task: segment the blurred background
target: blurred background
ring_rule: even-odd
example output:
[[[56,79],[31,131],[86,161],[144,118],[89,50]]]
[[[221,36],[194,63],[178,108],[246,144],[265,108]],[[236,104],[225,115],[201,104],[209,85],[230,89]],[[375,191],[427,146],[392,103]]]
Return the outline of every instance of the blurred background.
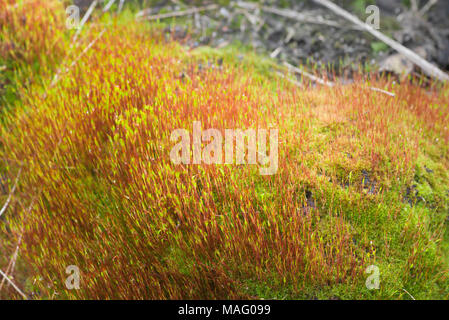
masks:
[[[398,74],[410,74],[416,72],[412,64],[382,42],[320,5],[311,0],[234,1],[230,0],[213,1],[149,0],[127,0],[123,2],[123,9],[141,10],[146,9],[145,16],[181,11],[190,8],[216,3],[221,6],[217,9],[164,20],[170,27],[170,32],[180,38],[189,36],[188,45],[193,47],[205,45],[216,47],[224,47],[230,44],[237,44],[269,55],[273,58],[295,64],[312,64],[318,66],[331,66],[337,70],[347,70],[361,64],[368,68],[372,66],[377,69]],[[449,4],[448,0],[337,0],[332,1],[365,22],[373,12],[366,10],[371,4],[379,7],[379,31],[418,53],[423,58],[437,65],[444,70],[449,70]],[[93,0],[76,0],[73,2],[85,11]],[[106,5],[110,0],[99,1]],[[117,0],[114,5],[119,5],[121,0]]]

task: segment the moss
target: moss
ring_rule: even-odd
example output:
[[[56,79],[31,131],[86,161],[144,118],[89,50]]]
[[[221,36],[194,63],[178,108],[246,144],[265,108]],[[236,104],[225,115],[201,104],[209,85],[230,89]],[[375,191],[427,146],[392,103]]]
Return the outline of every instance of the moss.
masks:
[[[419,299],[447,297],[448,281],[442,275],[449,268],[447,223],[449,192],[447,132],[444,121],[448,111],[445,93],[430,93],[409,83],[394,86],[386,78],[346,86],[297,88],[273,75],[275,63],[236,43],[221,50],[202,47],[190,51],[162,37],[160,24],[136,24],[130,11],[117,21],[106,15],[101,21],[114,23],[108,31],[52,89],[46,87],[53,75],[40,74],[44,81],[33,82],[24,92],[22,106],[9,113],[1,130],[1,157],[10,160],[1,169],[12,182],[20,161],[24,172],[20,184],[20,202],[29,203],[34,194],[37,200],[26,220],[21,220],[26,212],[23,208],[10,220],[13,236],[2,241],[9,250],[25,222],[23,258],[31,267],[20,274],[26,289],[36,293],[38,298],[54,298],[54,291],[61,292],[60,298],[190,298],[225,299],[235,297],[287,299],[410,299],[410,294]],[[217,165],[175,166],[168,157],[171,146],[169,135],[174,128],[189,128],[199,118],[206,127],[221,128],[277,127],[279,131],[279,169],[275,176],[260,176],[256,166]],[[85,273],[87,286],[75,293],[67,292],[60,278],[69,264],[77,264]],[[380,289],[370,291],[366,286],[366,268],[371,264],[380,268]],[[396,91],[396,98],[371,92],[370,85]],[[100,30],[93,25],[85,39],[94,39]]]

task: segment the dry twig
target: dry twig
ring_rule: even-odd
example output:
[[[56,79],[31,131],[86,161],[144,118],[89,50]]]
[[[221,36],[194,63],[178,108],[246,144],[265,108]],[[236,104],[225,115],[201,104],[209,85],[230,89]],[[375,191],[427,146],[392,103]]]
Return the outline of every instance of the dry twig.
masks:
[[[68,68],[65,68],[65,73],[67,73],[79,60],[97,41],[104,33],[106,30],[106,28],[104,28],[97,36],[94,40],[89,43],[84,49],[72,62]],[[59,78],[60,72],[58,71],[55,75],[50,85],[50,87],[52,87],[59,81],[60,77]]]
[[[94,0],[89,7],[87,11],[83,17],[77,30],[75,34],[72,39],[72,46],[74,42],[75,43],[78,38],[78,37],[81,32],[84,25],[87,21],[97,4],[98,2],[98,0]]]
[[[260,6],[256,4],[242,1],[238,1],[236,6],[249,10],[254,10],[258,8],[264,12],[273,14],[301,22],[311,23],[316,24],[325,25],[338,28],[346,27],[348,26],[343,26],[338,23],[337,22],[325,19],[319,16],[313,16],[289,10],[277,8],[270,6]],[[354,29],[360,30],[360,27],[351,27]]]
[[[26,300],[28,300],[28,298],[17,286],[1,269],[0,271],[0,275],[9,283],[10,283],[13,288]]]
[[[427,74],[434,77],[439,80],[444,81],[449,81],[449,75],[444,72],[437,67],[427,61],[411,50],[405,47],[401,44],[390,38],[386,36],[369,25],[363,22],[353,15],[347,11],[341,8],[328,0],[312,0],[319,4],[324,6],[330,10],[357,25],[377,38],[395,50],[402,54],[411,61],[418,66]]]
[[[5,204],[4,205],[0,211],[0,217],[2,216],[8,207],[14,193],[16,189],[18,181],[20,177],[22,169],[20,167],[18,174],[16,178],[13,186],[9,194]]]
[[[285,75],[278,71],[276,71],[276,74],[280,77],[286,80],[294,85],[298,87],[301,87],[302,89],[303,85],[299,82],[297,81],[285,76]]]
[[[103,12],[107,12],[111,7],[115,1],[116,0],[110,0],[103,9]]]
[[[334,83],[332,82],[326,81],[311,74],[292,65],[286,62],[282,63],[291,71],[292,71],[308,78],[315,82],[325,85],[329,87],[333,87],[334,85]]]
[[[334,82],[328,81],[325,80],[317,77],[305,71],[293,66],[290,64],[286,62],[282,63],[290,70],[308,78],[315,82],[325,85],[329,87],[333,87],[335,84]],[[373,87],[370,87],[370,90],[386,94],[390,96],[395,97],[395,94],[382,89],[377,88]]]
[[[31,202],[30,206],[27,208],[23,223],[22,224],[21,233],[14,252],[11,259],[5,272],[6,275],[12,274],[14,271],[16,261],[18,256],[18,252],[21,244],[22,243],[23,235],[25,227],[25,222],[34,204],[36,197],[34,197]],[[0,284],[0,291],[1,291],[3,287],[6,280],[4,277]]]
[[[434,4],[435,5],[438,1],[439,0],[430,0],[419,10],[419,13],[421,16],[428,12]]]
[[[182,11],[178,11],[162,14],[158,14],[150,16],[143,16],[142,20],[143,19],[148,20],[156,20],[168,18],[177,17],[195,14],[200,12],[214,10],[219,8],[219,6],[215,4],[211,5],[189,9]],[[140,11],[136,16],[136,18],[137,18],[141,17],[144,13],[144,11]]]

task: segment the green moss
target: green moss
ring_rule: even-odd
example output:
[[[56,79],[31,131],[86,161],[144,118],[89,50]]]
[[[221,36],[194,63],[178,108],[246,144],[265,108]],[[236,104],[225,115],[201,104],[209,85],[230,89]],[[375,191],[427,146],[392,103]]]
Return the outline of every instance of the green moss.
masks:
[[[410,294],[417,299],[447,298],[448,280],[441,276],[449,267],[449,233],[447,223],[449,204],[448,147],[441,136],[426,127],[403,103],[377,95],[368,95],[364,84],[334,89],[309,87],[295,92],[274,75],[275,63],[236,43],[222,49],[203,47],[188,51],[178,44],[152,42],[140,34],[164,25],[139,24],[127,29],[133,18],[132,11],[126,11],[116,23],[116,38],[104,38],[105,44],[93,48],[82,62],[93,67],[67,75],[56,88],[47,91],[48,101],[42,104],[43,87],[37,82],[28,92],[29,104],[10,117],[14,132],[2,128],[4,143],[0,155],[19,158],[28,170],[21,186],[25,195],[43,187],[38,206],[30,216],[34,224],[29,226],[39,237],[39,246],[24,246],[33,262],[46,272],[42,277],[48,279],[71,259],[100,274],[95,281],[109,280],[107,271],[100,269],[105,262],[114,276],[133,275],[149,262],[155,277],[142,275],[142,284],[157,290],[156,282],[161,281],[166,286],[156,297],[181,297],[194,292],[198,297],[228,298],[229,291],[212,291],[224,283],[218,283],[218,275],[230,278],[241,296],[269,299],[411,299]],[[160,161],[166,154],[167,128],[189,124],[190,117],[206,115],[211,118],[222,116],[241,126],[254,123],[275,122],[281,129],[280,156],[284,161],[275,177],[261,177],[255,167],[219,166],[213,170],[200,166],[183,170]],[[198,63],[222,66],[221,74],[209,68],[201,74],[192,73],[193,80],[180,81],[179,74],[191,66],[198,68]],[[364,272],[370,264],[380,269],[380,289],[370,291],[365,284],[368,275]],[[108,289],[129,293],[129,279],[117,277]],[[26,287],[48,298],[46,283],[31,285],[32,274],[26,281]],[[132,291],[137,296],[154,294],[148,291]],[[96,296],[89,288],[79,296]],[[209,107],[224,102],[212,114]],[[238,99],[228,92],[247,95]],[[413,153],[414,141],[422,145]],[[75,244],[78,251],[62,244]],[[405,84],[395,90],[410,90]],[[249,87],[239,88],[240,83],[249,83]],[[121,90],[111,88],[119,82]],[[237,109],[226,114],[231,105]],[[222,101],[213,101],[220,94]],[[112,21],[108,15],[103,22]]]

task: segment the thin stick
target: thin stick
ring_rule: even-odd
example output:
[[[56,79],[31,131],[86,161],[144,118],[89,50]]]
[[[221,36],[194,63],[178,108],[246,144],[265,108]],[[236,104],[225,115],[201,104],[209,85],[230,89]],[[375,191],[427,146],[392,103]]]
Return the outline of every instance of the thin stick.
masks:
[[[300,74],[314,81],[327,86],[332,88],[335,84],[335,83],[328,81],[326,81],[311,74],[305,71],[293,66],[286,62],[282,63],[290,70]],[[395,97],[395,94],[382,89],[377,88],[373,87],[370,87],[370,90],[386,94],[390,96]]]
[[[341,27],[341,25],[336,22],[328,20],[321,18],[309,17],[307,16],[294,11],[265,6],[261,8],[265,12],[273,13],[274,14],[292,19],[302,22],[305,22],[325,25],[333,27]]]
[[[416,53],[378,31],[371,26],[363,22],[353,15],[347,11],[341,8],[328,0],[312,0],[315,2],[327,8],[337,14],[357,25],[391,47],[392,48],[402,54],[411,61],[415,64],[419,66],[425,73],[438,79],[442,81],[449,81],[449,76],[437,67],[433,65],[418,55]]]
[[[106,30],[106,28],[104,28],[97,36],[94,40],[90,42],[76,59],[71,63],[70,67],[73,67],[84,54],[91,48],[104,33]]]
[[[417,0],[411,0],[411,8],[413,12],[417,12],[418,10],[418,5]]]
[[[115,1],[116,0],[110,0],[109,3],[107,3],[103,10],[103,12],[107,12],[111,7]]]
[[[119,5],[117,11],[117,13],[120,13],[122,10],[124,3],[125,0],[120,0]]]
[[[290,10],[282,9],[270,6],[258,6],[258,4],[241,1],[237,2],[237,6],[245,9],[254,10],[258,8],[265,12],[270,13],[287,18],[301,22],[304,22],[316,24],[325,25],[338,28],[344,27],[338,23],[334,21],[328,20],[321,17],[317,17],[309,16],[305,14]],[[360,30],[359,26],[354,29]]]
[[[302,75],[310,79],[323,85],[325,85],[329,87],[333,87],[335,84],[332,82],[326,81],[313,75],[290,64],[286,62],[282,63],[290,70]]]
[[[390,96],[395,97],[395,94],[382,89],[377,88],[373,87],[370,87],[370,90],[386,94]]]
[[[106,30],[106,28],[104,28],[94,40],[87,45],[81,53],[82,54],[78,55],[70,65],[69,67],[65,69],[65,73],[69,71],[70,68],[74,66],[83,55],[90,49],[103,34]],[[54,77],[50,85],[50,87],[52,87],[58,82],[60,78],[59,79],[60,72],[57,72]]]
[[[72,45],[76,41],[78,37],[81,32],[84,25],[87,21],[97,4],[98,2],[98,0],[94,0],[89,7],[87,11],[83,17],[80,23],[80,25],[72,40]]]
[[[83,18],[83,20],[81,23],[81,27],[84,25],[94,8],[95,8],[97,0],[94,0],[91,4],[88,10]],[[80,34],[81,30],[81,28],[80,28],[72,39],[72,41],[70,47],[69,53],[67,53],[63,63],[64,65],[67,58],[68,56],[71,52],[79,34]],[[60,68],[58,68],[58,70],[55,75],[51,82],[50,87],[53,87],[59,80],[59,76],[61,72]],[[110,0],[110,1],[104,8],[102,14],[103,14],[110,10],[111,7],[115,0]],[[83,53],[76,59],[76,61],[85,53],[86,49],[84,49]],[[92,41],[86,48],[89,49],[93,44]],[[95,39],[93,42],[95,42],[99,39]],[[100,37],[105,30],[105,29],[101,33]],[[67,72],[67,67],[66,70]]]
[[[30,205],[27,209],[26,211],[26,215],[22,224],[21,233],[16,247],[5,273],[6,275],[11,274],[11,276],[14,271],[15,265],[18,255],[18,253],[21,243],[22,243],[23,235],[25,227],[25,223],[30,212],[33,206],[36,199],[36,197],[33,197],[33,198]],[[5,281],[4,277],[0,284],[0,292],[2,289]]]
[[[282,47],[279,47],[275,49],[270,55],[270,56],[272,59],[276,58],[283,49]]]
[[[28,300],[28,298],[14,283],[0,268],[0,275],[2,275],[5,280],[9,282],[16,291],[26,300]]]
[[[258,18],[255,16],[251,14],[246,10],[242,8],[239,11],[245,16],[252,25],[256,25]]]
[[[135,15],[136,19],[146,15],[152,14],[150,13],[153,12],[153,9],[151,8],[148,8],[144,9],[140,11]]]
[[[419,10],[419,14],[422,15],[424,15],[426,12],[430,10],[432,6],[436,4],[439,1],[437,0],[430,0]]]
[[[146,17],[143,18],[146,20],[155,20],[168,18],[175,17],[190,15],[204,11],[208,11],[217,9],[219,6],[215,4],[210,5],[196,8],[194,8],[182,11],[177,11],[169,13],[163,14],[158,14]]]
[[[0,211],[0,217],[1,217],[8,207],[14,193],[16,189],[19,178],[21,174],[22,169],[20,167],[19,172],[15,180],[15,182],[9,194],[5,204],[4,205]]]
[[[285,75],[278,71],[276,71],[276,74],[280,77],[295,85],[295,86],[300,87],[302,88],[303,86],[301,83],[295,80],[289,78],[285,76]]]
[[[405,289],[401,289],[408,294],[412,299],[413,300],[417,300]]]

